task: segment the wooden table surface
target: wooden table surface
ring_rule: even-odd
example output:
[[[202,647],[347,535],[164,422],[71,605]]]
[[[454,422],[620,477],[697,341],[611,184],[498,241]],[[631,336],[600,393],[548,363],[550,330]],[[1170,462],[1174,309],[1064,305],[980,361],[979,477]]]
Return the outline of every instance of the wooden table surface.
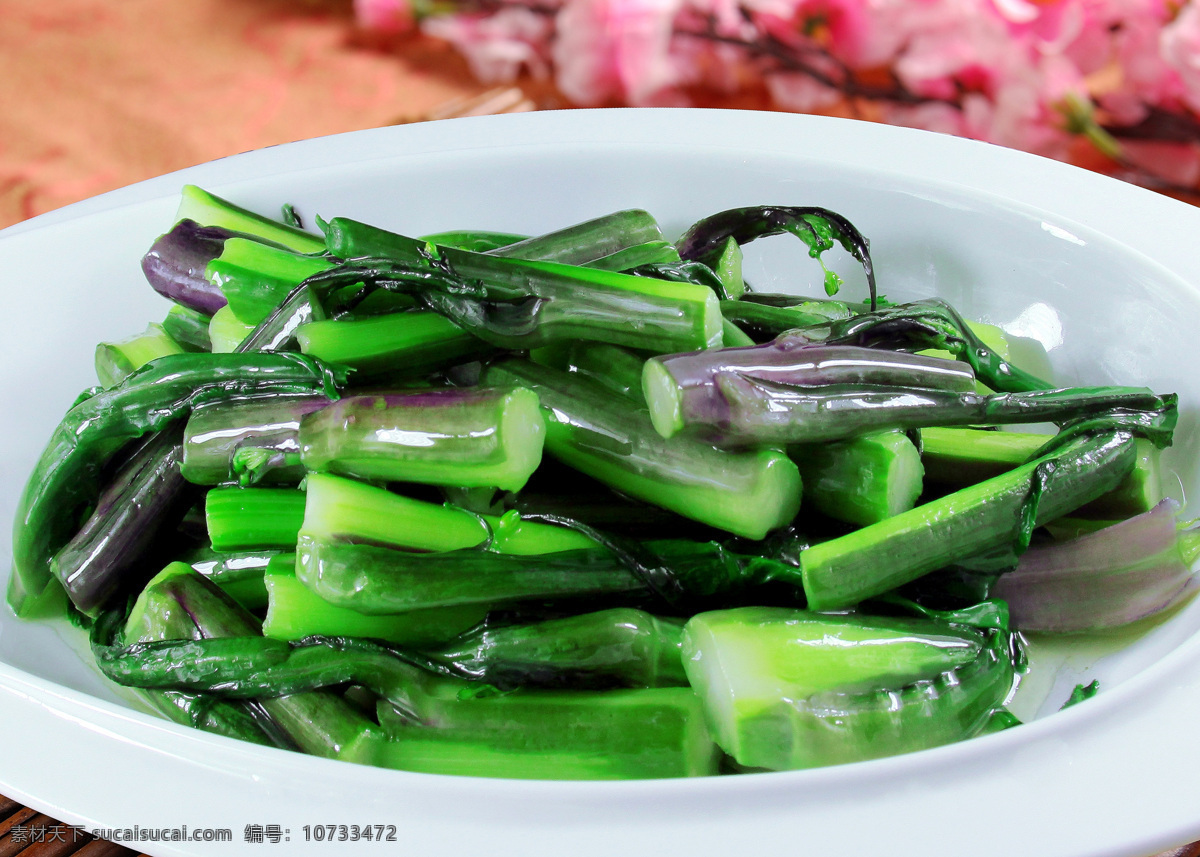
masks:
[[[348,0],[194,0],[168,4],[155,0],[0,0],[0,227],[127,184],[239,152],[300,139],[429,118],[492,89],[471,77],[464,61],[449,48],[417,36],[386,44],[371,41],[354,27]],[[0,795],[0,857],[119,857],[139,852],[98,839]],[[531,107],[546,109],[567,106],[548,83],[528,80],[518,82]],[[759,93],[729,97],[711,96],[706,105],[764,109],[770,106]],[[1200,857],[1199,843],[1167,853],[1173,857]]]

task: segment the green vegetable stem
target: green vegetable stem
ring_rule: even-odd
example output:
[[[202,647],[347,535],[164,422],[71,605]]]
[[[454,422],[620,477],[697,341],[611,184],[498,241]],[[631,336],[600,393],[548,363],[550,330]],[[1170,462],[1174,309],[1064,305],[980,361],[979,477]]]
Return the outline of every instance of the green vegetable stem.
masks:
[[[502,688],[526,686],[603,688],[613,686],[646,687],[688,685],[681,656],[682,621],[662,619],[641,610],[624,607],[524,624],[493,626],[485,625],[436,650],[426,652],[434,661],[450,665],[464,676]]]
[[[922,458],[928,480],[938,485],[957,488],[993,477],[1023,464],[1051,439],[1048,435],[1000,431],[984,431],[968,428],[929,427],[921,430]],[[1137,456],[1133,470],[1115,489],[1076,511],[1074,515],[1092,518],[1120,519],[1148,512],[1164,498],[1159,450],[1151,440],[1140,438],[1136,442]]]
[[[491,365],[485,376],[488,383],[525,385],[538,394],[547,421],[546,451],[562,462],[626,494],[731,533],[756,540],[791,522],[800,507],[801,481],[797,467],[780,451],[767,449],[739,452],[718,450],[704,442],[687,438],[664,439],[656,432],[645,409],[587,379],[522,360],[511,359]]]
[[[303,491],[290,488],[266,488],[218,487],[208,491],[205,501],[205,516],[209,537],[214,550],[224,552],[269,548],[289,549],[294,546],[304,518],[306,498]]]
[[[690,681],[704,701],[719,745],[746,769],[782,770],[848,763],[915,751],[966,739],[982,732],[1009,695],[1015,673],[1008,634],[1001,629],[981,629],[924,620],[855,615],[823,615],[800,610],[750,607],[701,613],[684,626],[684,661]]]
[[[1020,549],[1027,545],[1033,527],[1062,516],[1116,487],[1133,467],[1135,456],[1134,437],[1126,431],[1111,431],[1075,438],[1057,450],[1006,473],[948,495],[849,534],[810,547],[801,554],[803,585],[810,609],[823,611],[844,609],[938,569],[997,548],[1013,545]]]
[[[151,323],[142,334],[121,341],[100,343],[96,350],[95,361],[98,379],[103,387],[114,386],[134,371],[155,359],[170,354],[180,354],[185,350],[169,335],[161,324]]]
[[[102,384],[82,394],[52,434],[18,503],[8,600],[21,618],[60,612],[87,630],[98,669],[174,721],[262,745],[410,772],[545,779],[642,779],[812,768],[923,750],[1018,725],[1004,707],[1026,662],[1020,633],[1091,633],[1138,624],[1193,597],[1200,533],[1163,494],[1159,451],[1173,443],[1178,397],[1132,386],[1057,387],[1030,371],[1040,356],[998,328],[969,322],[940,299],[893,304],[878,294],[869,242],[844,216],[820,207],[754,206],[703,217],[673,244],[646,210],[623,210],[535,236],[473,229],[410,237],[350,219],[310,217],[323,234],[309,234],[289,204],[280,223],[188,185],[175,223],[142,258],[143,275],[172,308],[138,337],[99,344],[95,367]],[[797,238],[819,269],[825,297],[758,293],[742,274],[744,244],[783,232]],[[845,250],[863,270],[867,294],[838,301]],[[998,426],[1056,423],[1055,436],[999,431]]]
[[[390,481],[466,487],[494,486],[507,491],[520,491],[540,463],[546,430],[536,394],[529,389],[476,387],[416,391],[383,395],[349,397],[303,418],[299,431],[300,460],[309,471],[336,473],[369,481]]]
[[[298,640],[315,635],[365,637],[383,640],[406,648],[434,646],[446,643],[480,624],[488,614],[488,606],[471,604],[411,610],[401,613],[370,615],[327,601],[298,579],[295,572],[296,560],[294,554],[282,554],[269,564],[261,579],[266,591],[264,600],[267,610],[262,629],[264,635],[282,640]]]
[[[356,383],[378,379],[405,379],[425,376],[460,363],[488,357],[496,353],[496,348],[464,330],[452,321],[431,310],[413,310],[360,318],[340,318],[313,322],[299,327],[295,333],[301,351],[330,363],[344,365],[353,369]]]
[[[455,756],[487,747],[493,760],[511,760],[516,753],[529,758],[514,766],[516,774],[547,777],[628,778],[715,774],[718,755],[707,729],[699,698],[687,687],[592,691],[518,690],[501,694],[459,679],[435,676],[388,646],[359,638],[315,638],[289,643],[254,635],[253,621],[209,583],[186,568],[163,583],[194,621],[205,639],[173,640],[122,646],[113,640],[111,619],[95,625],[92,648],[103,671],[112,679],[130,686],[217,693],[228,699],[257,699],[285,732],[306,752],[360,762],[422,769],[407,752],[409,740],[459,746]],[[349,682],[370,689],[388,712],[380,729],[335,695],[319,691]],[[489,772],[504,776],[502,767]]]
[[[850,440],[823,444],[799,445],[789,448],[789,454],[798,466],[805,486],[804,507],[836,519],[861,526],[869,525],[914,508],[924,488],[922,458],[913,442],[903,432],[891,431],[868,434]]]
[[[523,349],[575,338],[604,341],[658,352],[707,348],[720,342],[722,320],[716,295],[707,288],[552,262],[506,259],[428,244],[344,218],[335,218],[325,226],[329,252],[348,263],[332,270],[328,283],[346,285],[361,281],[415,293],[428,308],[443,314],[480,338],[502,347]],[[310,281],[328,289],[327,281],[319,277]],[[635,326],[627,322],[632,316],[639,320]]]
[[[80,513],[97,502],[105,463],[126,442],[162,429],[203,403],[223,398],[266,393],[319,393],[336,397],[338,377],[330,369],[304,356],[292,354],[182,354],[163,357],[128,376],[121,384],[82,401],[68,412],[43,452],[19,502],[14,530],[14,572],[10,582],[10,602],[20,615],[34,609],[55,575],[66,586],[79,572],[72,564],[56,563],[54,558],[77,531]],[[80,610],[91,611],[98,605],[84,597]]]

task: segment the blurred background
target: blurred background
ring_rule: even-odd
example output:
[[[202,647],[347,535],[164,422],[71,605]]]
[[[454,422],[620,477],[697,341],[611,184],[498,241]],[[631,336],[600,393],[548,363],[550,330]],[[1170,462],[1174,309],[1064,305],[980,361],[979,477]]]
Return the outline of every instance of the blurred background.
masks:
[[[595,106],[707,106],[823,113],[910,126],[965,136],[1072,162],[1197,203],[1200,195],[1200,0],[192,0],[180,4],[145,0],[0,0],[0,227],[107,190],[222,156],[308,137],[457,115]]]

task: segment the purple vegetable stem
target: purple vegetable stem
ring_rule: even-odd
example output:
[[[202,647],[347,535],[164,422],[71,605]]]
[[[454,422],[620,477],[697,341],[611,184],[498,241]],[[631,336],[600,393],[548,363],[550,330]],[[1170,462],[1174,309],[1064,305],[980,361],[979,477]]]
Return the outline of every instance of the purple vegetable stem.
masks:
[[[785,334],[768,344],[673,355],[657,358],[681,392],[680,411],[684,423],[720,427],[730,424],[731,410],[718,382],[722,376],[734,376],[782,386],[807,388],[841,384],[898,386],[912,388],[966,392],[975,390],[975,379],[970,367],[961,362],[900,352],[854,346],[813,344],[801,335]]]
[[[1092,631],[1122,626],[1169,608],[1193,590],[1191,570],[1184,564],[1175,519],[1176,503],[1166,499],[1150,511],[1076,539],[1054,545],[1030,548],[1022,557],[1016,569],[1000,577],[991,594],[1008,602],[1014,627],[1021,630],[1064,633]]]
[[[227,303],[220,289],[206,279],[205,272],[208,264],[222,253],[225,241],[236,233],[220,227],[202,227],[192,220],[184,219],[157,240],[143,258],[142,269],[151,286],[162,295],[186,307],[211,315]]]

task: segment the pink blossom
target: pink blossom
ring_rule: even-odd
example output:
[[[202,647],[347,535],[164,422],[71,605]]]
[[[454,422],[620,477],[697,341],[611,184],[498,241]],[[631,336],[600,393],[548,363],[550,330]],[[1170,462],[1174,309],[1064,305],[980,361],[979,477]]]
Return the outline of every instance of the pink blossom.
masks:
[[[1057,54],[1080,36],[1087,22],[1088,12],[1080,0],[1054,0],[1050,2],[1032,2],[1028,0],[991,0],[991,4],[998,17],[1004,21],[1011,36],[1016,40],[1031,43],[1041,54]]]
[[[1029,67],[1024,74],[1014,73],[996,91],[994,97],[989,98],[979,93],[968,94],[963,100],[966,135],[974,138],[1047,156],[1060,157],[1066,152],[1069,137],[1053,118],[1055,110],[1043,88],[1045,80],[1037,67]]]
[[[848,95],[868,118],[970,137],[1063,159],[1080,159],[1092,144],[1108,159],[1114,156],[1096,122],[1108,128],[1138,124],[1153,110],[1184,114],[1184,127],[1200,114],[1200,0],[538,0],[539,9],[522,5],[536,0],[504,0],[494,12],[431,17],[424,30],[455,42],[478,75],[490,80],[510,79],[521,71],[553,72],[561,92],[577,104],[667,105],[685,103],[682,88],[696,84],[729,92],[765,85],[776,107],[803,112],[837,110]],[[1129,143],[1126,160],[1180,185],[1200,182],[1200,146],[1160,145]],[[414,0],[355,0],[364,21],[371,7]],[[1113,163],[1092,157],[1093,167]]]
[[[1123,153],[1127,162],[1133,166],[1181,187],[1195,187],[1200,180],[1200,148],[1194,145],[1171,142],[1140,140],[1127,140],[1122,143]]]
[[[365,29],[386,34],[396,34],[405,32],[412,28],[414,19],[412,7],[407,0],[354,0],[353,6],[356,22]]]
[[[991,94],[1006,80],[1011,70],[1026,64],[1027,47],[1010,39],[1004,22],[991,12],[990,4],[944,3],[938,21],[928,21],[926,26],[910,32],[906,48],[895,63],[895,72],[911,91],[930,98],[953,99],[963,90]]]
[[[556,17],[557,36],[553,48],[553,57],[557,72],[557,83],[565,95],[580,104],[593,105],[613,99],[622,99],[634,106],[665,105],[683,102],[671,91],[683,77],[672,61],[669,51],[676,18],[683,0],[568,0]]]
[[[864,32],[859,34],[857,64],[864,68],[877,68],[891,66],[909,41],[912,34],[934,26],[941,15],[945,0],[865,0],[866,12],[870,25]]]
[[[700,86],[724,93],[735,93],[743,89],[754,87],[762,81],[762,71],[755,61],[740,45],[711,40],[693,35],[707,33],[710,27],[720,36],[732,39],[753,40],[757,34],[756,27],[739,12],[738,0],[693,0],[680,10],[675,22],[677,34],[671,41],[669,50],[672,65],[680,75],[679,84]]]
[[[1172,105],[1178,102],[1183,93],[1183,87],[1177,70],[1164,61],[1160,45],[1165,17],[1161,12],[1155,16],[1149,16],[1126,20],[1120,30],[1114,34],[1114,46],[1116,58],[1124,73],[1125,84],[1127,88],[1139,94],[1146,103],[1158,105]]]
[[[751,38],[755,30],[742,13],[745,6],[742,0],[690,0],[681,6],[678,22],[685,21],[697,24],[710,19],[714,24],[717,32],[730,36]]]
[[[852,66],[862,66],[863,54],[871,40],[872,24],[868,4],[862,0],[800,0],[793,10],[793,20],[797,25],[811,33],[835,55]]]
[[[798,112],[816,112],[827,109],[839,103],[843,97],[838,90],[818,82],[807,75],[793,72],[771,74],[766,79],[768,90],[774,103],[783,109]]]
[[[490,15],[471,13],[432,17],[424,20],[420,26],[424,33],[450,42],[465,56],[474,75],[484,82],[511,82],[523,69],[536,76],[549,75],[549,63],[545,46],[549,42],[553,23],[546,17],[526,8],[513,6]]]
[[[915,128],[958,136],[966,136],[963,112],[955,106],[944,103],[932,102],[918,105],[884,105],[882,112],[882,118],[885,122],[903,127]]]
[[[1178,76],[1183,101],[1194,111],[1200,112],[1200,2],[1192,1],[1179,12],[1175,19],[1163,29],[1160,39],[1161,58]]]

